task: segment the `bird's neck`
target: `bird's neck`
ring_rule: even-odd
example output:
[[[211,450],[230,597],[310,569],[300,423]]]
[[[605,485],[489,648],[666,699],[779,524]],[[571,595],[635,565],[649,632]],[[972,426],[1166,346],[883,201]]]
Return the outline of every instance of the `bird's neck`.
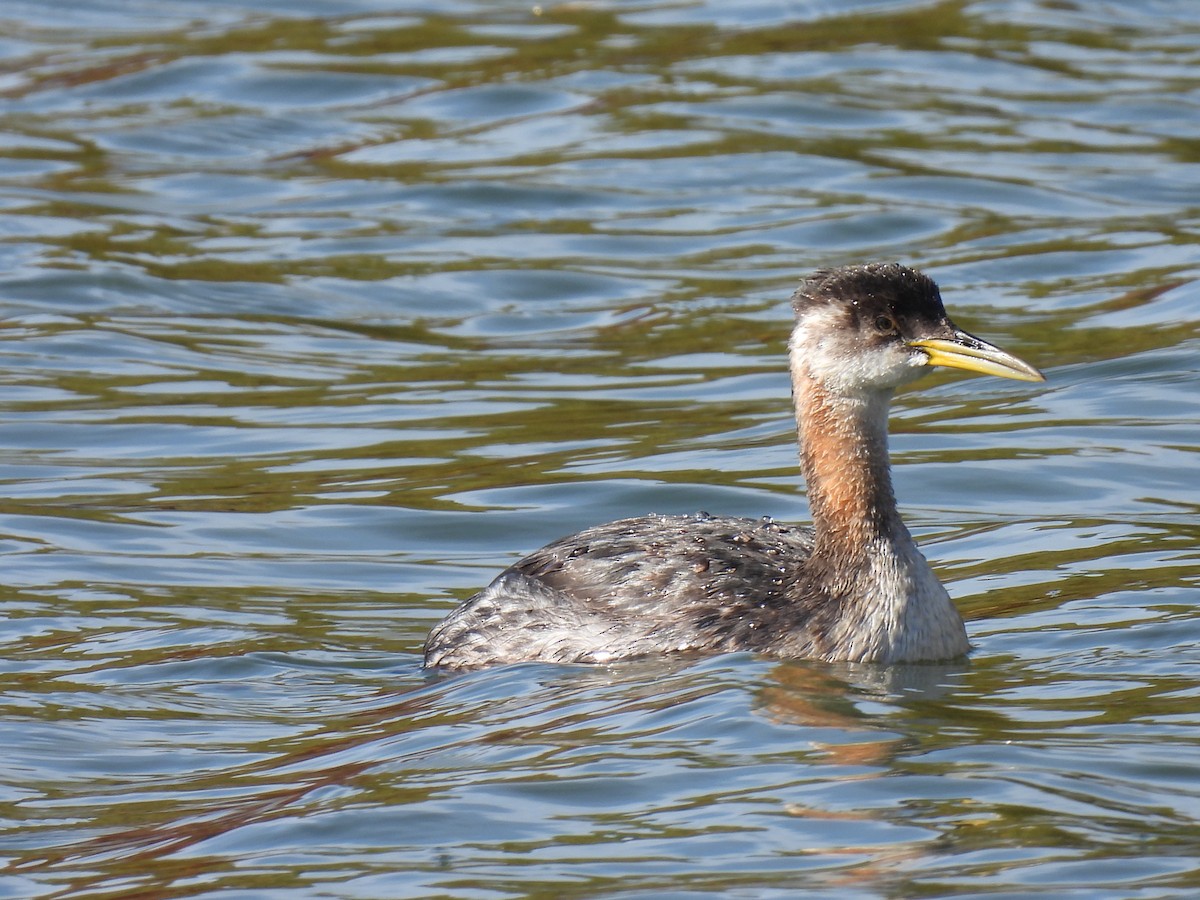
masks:
[[[814,556],[846,565],[860,562],[881,543],[912,542],[899,516],[892,489],[887,442],[887,422],[891,391],[874,391],[846,396],[832,391],[803,371],[792,373],[802,469],[806,481],[816,540]]]
[[[801,458],[814,525],[814,546],[804,568],[809,579],[802,593],[817,595],[821,610],[814,628],[795,637],[798,652],[825,658],[883,662],[948,659],[968,652],[969,646],[962,618],[900,518],[892,490],[887,444],[887,421],[891,391],[838,392],[810,374],[803,359],[793,356],[793,379]]]

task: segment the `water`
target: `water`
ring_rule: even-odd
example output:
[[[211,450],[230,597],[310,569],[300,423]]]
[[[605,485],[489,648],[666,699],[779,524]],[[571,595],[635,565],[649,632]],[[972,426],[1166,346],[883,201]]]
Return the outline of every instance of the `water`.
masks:
[[[909,896],[1192,897],[1200,890],[1200,617],[1197,609],[1200,296],[1199,13],[1185,0],[1136,5],[1035,2],[674,3],[332,2],[77,0],[61,5],[8,0],[0,12],[0,644],[0,897],[905,897]],[[967,664],[877,669],[732,656],[591,668],[519,665],[449,679],[425,676],[418,655],[428,627],[520,553],[587,524],[650,510],[806,517],[791,429],[784,350],[790,290],[815,266],[898,258],[935,274],[958,321],[1046,369],[1045,387],[939,373],[898,397],[892,422],[897,489],[908,521],[967,617],[976,650]]]

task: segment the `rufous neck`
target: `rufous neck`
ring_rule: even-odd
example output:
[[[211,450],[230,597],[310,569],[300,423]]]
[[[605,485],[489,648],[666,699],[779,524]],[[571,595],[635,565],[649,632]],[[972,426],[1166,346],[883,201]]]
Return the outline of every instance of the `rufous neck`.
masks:
[[[793,385],[801,460],[815,532],[816,555],[860,559],[878,539],[906,533],[898,515],[891,482],[887,440],[887,422],[891,391],[872,391],[848,396],[832,392],[806,372],[793,372]]]

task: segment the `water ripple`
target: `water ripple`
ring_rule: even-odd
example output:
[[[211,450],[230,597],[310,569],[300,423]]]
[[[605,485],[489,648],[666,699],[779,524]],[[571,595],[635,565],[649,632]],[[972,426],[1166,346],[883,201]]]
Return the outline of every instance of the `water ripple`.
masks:
[[[36,896],[572,896],[1191,896],[1195,889],[1198,626],[1196,492],[1197,77],[1200,19],[1193,3],[1071,5],[1033,0],[591,4],[306,2],[286,12],[259,0],[159,4],[133,0],[72,0],[65,6],[8,2],[0,48],[0,524],[4,782],[0,787],[0,894]],[[881,257],[929,267],[959,322],[1045,367],[1045,388],[941,375],[895,398],[892,451],[905,516],[970,622],[970,663],[879,669],[731,657],[636,662],[604,669],[523,665],[443,679],[421,673],[418,652],[431,623],[518,554],[589,523],[655,509],[804,518],[784,367],[789,293],[807,269]]]

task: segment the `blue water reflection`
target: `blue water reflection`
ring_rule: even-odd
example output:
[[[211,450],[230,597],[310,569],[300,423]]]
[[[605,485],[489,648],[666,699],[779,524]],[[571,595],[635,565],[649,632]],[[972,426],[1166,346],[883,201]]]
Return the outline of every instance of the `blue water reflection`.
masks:
[[[13,0],[0,11],[0,556],[0,735],[0,894],[8,896],[654,896],[1193,896],[1197,879],[1197,494],[1197,78],[1200,14],[1187,2],[1082,7],[1050,2],[658,3],[438,3],[79,0],[56,6]],[[419,648],[431,624],[518,555],[586,524],[653,510],[807,518],[795,454],[784,346],[795,279],[816,267],[880,258],[906,260],[935,274],[957,321],[1044,367],[1045,387],[936,374],[896,398],[891,426],[896,488],[908,522],[969,621],[975,653],[962,665],[874,669],[732,657],[641,661],[605,669],[522,664],[449,679],[420,671]]]

